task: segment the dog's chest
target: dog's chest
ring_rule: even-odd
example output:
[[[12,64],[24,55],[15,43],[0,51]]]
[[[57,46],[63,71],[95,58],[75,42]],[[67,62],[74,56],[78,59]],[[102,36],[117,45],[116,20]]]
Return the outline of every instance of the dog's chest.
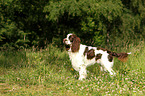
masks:
[[[84,63],[83,60],[84,57],[80,54],[78,53],[69,53],[70,61],[71,59],[72,67],[77,71],[79,71],[79,67],[82,66],[80,65]]]

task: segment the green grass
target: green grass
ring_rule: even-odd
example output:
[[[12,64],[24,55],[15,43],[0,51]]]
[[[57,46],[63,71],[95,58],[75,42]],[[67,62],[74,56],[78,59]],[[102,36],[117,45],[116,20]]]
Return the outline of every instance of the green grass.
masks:
[[[124,48],[124,49],[121,50],[131,51],[132,53],[129,57],[128,61],[124,63],[121,62],[116,59],[115,58],[115,63],[113,69],[117,72],[116,76],[111,78],[108,73],[102,72],[99,69],[99,65],[94,65],[89,67],[88,70],[90,71],[86,80],[82,81],[77,80],[78,78],[78,72],[74,71],[72,68],[71,63],[66,52],[61,50],[54,46],[50,45],[45,49],[43,49],[39,51],[35,51],[35,49],[23,51],[1,51],[0,54],[0,95],[3,96],[36,96],[34,95],[41,96],[45,95],[54,96],[82,96],[87,95],[92,96],[109,95],[113,96],[117,95],[131,96],[135,96],[139,95],[140,96],[144,96],[145,94],[145,66],[144,62],[145,50],[144,44],[143,42],[137,46],[134,47],[130,45],[129,49],[128,50]]]

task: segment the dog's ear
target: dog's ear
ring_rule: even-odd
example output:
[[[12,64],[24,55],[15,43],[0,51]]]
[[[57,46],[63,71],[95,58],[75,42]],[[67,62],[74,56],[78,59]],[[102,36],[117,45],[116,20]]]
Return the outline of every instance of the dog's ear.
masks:
[[[79,51],[80,46],[80,42],[81,42],[80,38],[75,35],[73,37],[72,44],[71,48],[72,52],[76,52]]]

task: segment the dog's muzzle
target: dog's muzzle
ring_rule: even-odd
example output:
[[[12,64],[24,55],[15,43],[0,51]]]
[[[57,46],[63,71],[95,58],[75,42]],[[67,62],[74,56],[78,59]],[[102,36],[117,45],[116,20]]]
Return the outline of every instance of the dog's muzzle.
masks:
[[[63,43],[65,43],[66,39],[63,39]]]
[[[66,39],[63,39],[63,43],[65,44],[65,47],[67,51],[70,49],[70,45],[68,44],[66,44]]]

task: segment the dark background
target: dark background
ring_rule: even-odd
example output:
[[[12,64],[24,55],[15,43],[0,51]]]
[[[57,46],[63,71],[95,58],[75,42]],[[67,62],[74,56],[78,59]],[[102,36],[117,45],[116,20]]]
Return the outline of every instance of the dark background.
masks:
[[[95,46],[109,47],[110,49],[117,46],[119,47],[123,47],[129,44],[138,44],[142,40],[144,40],[145,34],[145,0],[1,0],[0,3],[0,46],[1,50],[10,49],[21,49],[35,47],[42,48],[46,47],[49,43],[56,45],[61,48],[63,46],[62,42],[63,38],[65,38],[68,33],[74,33],[80,37],[83,44]]]

